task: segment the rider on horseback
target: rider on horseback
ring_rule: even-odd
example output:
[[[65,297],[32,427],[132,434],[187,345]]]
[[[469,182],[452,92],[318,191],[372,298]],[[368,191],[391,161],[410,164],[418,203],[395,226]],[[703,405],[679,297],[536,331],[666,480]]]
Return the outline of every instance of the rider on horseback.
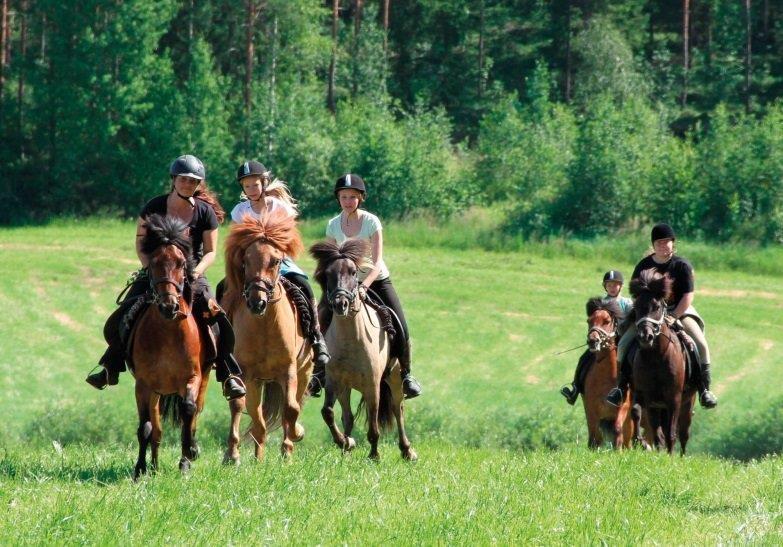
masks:
[[[231,218],[234,223],[241,223],[244,216],[248,216],[260,220],[263,215],[280,209],[291,217],[296,217],[298,213],[295,203],[285,183],[277,178],[273,178],[271,173],[264,165],[257,161],[248,161],[240,165],[237,172],[237,178],[247,199],[239,202],[231,211]],[[330,359],[318,322],[317,302],[306,275],[289,256],[281,262],[280,275],[293,283],[305,297],[312,311],[312,322],[310,322],[310,332],[305,335],[309,337],[315,356],[314,362],[316,367],[324,368]]]
[[[663,222],[652,227],[651,238],[654,251],[639,262],[633,272],[633,278],[637,278],[643,270],[653,269],[662,275],[667,273],[673,282],[672,298],[667,302],[666,320],[674,324],[679,324],[695,343],[698,351],[698,365],[700,369],[699,378],[700,403],[705,409],[714,408],[718,402],[716,397],[710,390],[711,377],[710,353],[703,330],[703,322],[692,305],[694,297],[694,277],[692,267],[688,261],[676,255],[674,247],[675,233],[672,227]],[[631,380],[630,365],[625,358],[630,344],[636,336],[636,327],[632,323],[622,337],[618,345],[618,361],[622,364],[617,388],[612,389],[605,399],[617,407],[624,398],[624,392]]]
[[[631,310],[633,304],[631,299],[620,295],[623,283],[623,276],[621,272],[616,270],[610,270],[604,274],[603,281],[603,287],[607,294],[600,300],[604,303],[615,302],[622,313],[622,317],[618,317],[618,324],[622,322],[627,313]],[[560,389],[560,393],[565,397],[568,404],[574,405],[580,393],[584,392],[584,380],[590,366],[595,360],[595,354],[588,349],[580,356],[574,376],[573,382],[564,386]]]
[[[403,330],[403,342],[399,359],[405,397],[411,399],[421,394],[421,387],[417,380],[410,374],[411,357],[409,331],[400,301],[392,284],[389,272],[383,260],[383,249],[382,226],[378,217],[358,207],[365,201],[367,194],[365,184],[362,178],[355,174],[346,174],[337,180],[334,189],[334,195],[342,210],[341,214],[331,219],[327,225],[326,240],[339,245],[349,239],[364,239],[370,242],[371,256],[366,257],[369,268],[359,271],[359,295],[363,300],[370,289],[377,295],[384,305],[390,308],[397,317]],[[316,363],[309,387],[310,395],[318,397],[325,381],[325,368]],[[321,316],[321,328],[325,333],[331,320],[331,308],[323,304],[319,309]]]
[[[194,270],[196,279],[192,286],[194,315],[203,331],[214,325],[219,326],[220,334],[217,339],[216,377],[223,385],[223,394],[229,399],[245,396],[245,388],[239,377],[241,371],[232,354],[234,341],[233,331],[225,314],[215,302],[204,274],[215,260],[218,234],[218,223],[223,220],[224,213],[215,196],[206,186],[204,164],[193,155],[184,155],[176,159],[170,166],[171,188],[169,193],[155,197],[144,206],[137,221],[136,252],[142,267],[133,277],[123,301],[107,320],[104,329],[104,336],[109,345],[99,362],[103,369],[88,376],[86,382],[98,389],[117,384],[120,372],[126,370],[126,349],[120,329],[127,313],[135,304],[143,302],[151,287],[147,270],[149,258],[141,249],[141,242],[146,233],[146,217],[154,214],[174,216],[187,223],[192,247],[192,259],[196,265]]]

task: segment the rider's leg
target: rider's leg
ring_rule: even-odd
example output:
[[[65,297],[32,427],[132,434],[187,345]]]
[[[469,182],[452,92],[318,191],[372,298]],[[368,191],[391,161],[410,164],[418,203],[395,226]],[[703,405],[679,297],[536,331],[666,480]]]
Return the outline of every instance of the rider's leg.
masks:
[[[583,393],[584,389],[584,378],[589,367],[594,361],[594,354],[586,349],[579,359],[572,384],[565,385],[561,388],[560,392],[566,399],[569,405],[574,405],[578,397],[579,393]]]
[[[390,277],[382,280],[377,280],[372,283],[370,287],[381,299],[385,305],[392,309],[397,316],[403,329],[403,343],[399,359],[404,393],[406,398],[414,398],[421,394],[422,387],[419,383],[411,374],[411,349],[409,331],[400,300],[393,286]]]
[[[320,364],[316,360],[308,387],[308,392],[310,396],[318,398],[322,389],[325,385],[325,374],[326,376],[325,364]],[[332,316],[332,309],[323,298],[317,307],[317,311],[319,326],[322,336],[326,333],[331,322]]]
[[[330,356],[318,322],[318,312],[314,294],[306,276],[293,271],[284,274],[284,277],[290,281],[300,289],[307,299],[312,313],[313,321],[307,334],[310,340],[314,353],[314,365],[320,368],[324,368],[329,361]]]
[[[687,316],[681,319],[681,322],[685,331],[694,341],[697,347],[700,361],[698,364],[700,367],[700,404],[705,408],[714,408],[718,402],[717,398],[710,390],[711,379],[710,362],[710,353],[705,336],[698,323],[694,318]]]
[[[199,323],[207,329],[214,325],[217,325],[217,356],[215,361],[216,379],[223,385],[223,395],[229,400],[244,396],[246,392],[245,387],[241,379],[241,369],[233,355],[234,343],[235,339],[233,329],[224,311],[219,306],[212,295],[206,278],[202,276],[195,280],[192,285],[193,295],[193,310],[194,316]]]
[[[631,380],[631,367],[626,358],[629,346],[635,338],[637,333],[635,324],[630,324],[618,343],[617,354],[617,361],[620,368],[618,376],[618,386],[610,391],[606,398],[607,402],[615,406],[619,406],[622,402],[625,396],[625,392]]]
[[[149,289],[149,278],[144,274],[138,276],[128,289],[123,300],[107,320],[104,326],[104,337],[107,342],[108,346],[103,355],[99,360],[99,365],[104,368],[89,375],[86,380],[89,384],[98,389],[103,389],[108,385],[117,385],[120,372],[126,371],[125,358],[125,349],[120,337],[120,324],[123,317],[139,296],[143,295]]]

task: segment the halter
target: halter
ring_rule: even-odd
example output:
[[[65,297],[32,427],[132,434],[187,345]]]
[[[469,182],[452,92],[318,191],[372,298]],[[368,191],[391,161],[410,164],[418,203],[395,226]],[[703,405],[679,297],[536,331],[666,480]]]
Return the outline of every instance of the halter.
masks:
[[[653,325],[652,329],[653,331],[653,336],[656,337],[661,334],[662,324],[664,323],[666,316],[666,308],[662,306],[661,317],[658,319],[654,319],[648,316],[645,316],[637,320],[635,324],[638,330],[639,326],[645,323],[649,323]]]

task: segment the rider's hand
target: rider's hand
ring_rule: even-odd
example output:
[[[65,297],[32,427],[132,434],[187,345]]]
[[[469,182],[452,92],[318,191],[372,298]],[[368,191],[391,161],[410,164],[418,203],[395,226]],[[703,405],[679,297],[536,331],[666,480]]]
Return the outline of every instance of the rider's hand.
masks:
[[[363,284],[360,283],[358,287],[358,292],[359,298],[363,301],[365,301],[367,293],[367,287]]]

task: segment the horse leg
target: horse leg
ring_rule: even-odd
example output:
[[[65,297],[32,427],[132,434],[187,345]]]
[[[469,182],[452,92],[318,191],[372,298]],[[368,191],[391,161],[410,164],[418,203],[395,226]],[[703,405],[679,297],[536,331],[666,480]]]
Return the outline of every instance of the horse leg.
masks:
[[[694,399],[694,395],[689,393],[685,397],[681,407],[679,421],[678,434],[680,442],[681,452],[681,456],[684,456],[686,452],[686,448],[690,434],[690,428],[692,421]]]
[[[297,381],[296,400],[301,409],[303,404],[302,402],[308,386],[309,380],[309,372],[308,368],[304,367],[299,369],[297,377]],[[292,439],[295,443],[300,441],[304,438],[305,432],[304,426],[298,421],[295,424],[295,430]]]
[[[354,447],[355,443],[349,443],[350,437],[345,436],[339,429],[335,421],[334,406],[337,399],[337,395],[334,384],[328,380],[325,391],[325,398],[321,413],[323,419],[330,431],[336,445],[344,451],[348,451]],[[341,387],[344,391],[347,388]]]
[[[134,480],[138,480],[141,475],[147,473],[146,456],[146,452],[149,444],[151,433],[151,427],[148,402],[149,396],[149,391],[139,382],[137,382],[135,390],[137,405],[137,410],[139,417],[139,426],[137,432],[137,437],[139,444],[139,452],[137,462],[134,469]]]
[[[613,433],[614,437],[613,444],[613,448],[617,450],[630,445],[630,437],[629,439],[630,428],[628,425],[630,421],[628,416],[630,408],[630,403],[627,401],[619,408],[613,424]]]
[[[157,472],[158,466],[158,452],[162,437],[162,423],[159,402],[160,404],[160,395],[152,393],[149,399],[149,408],[151,427],[151,467],[153,472]]]
[[[246,402],[248,414],[250,415],[252,422],[250,430],[250,434],[255,442],[255,455],[258,460],[263,459],[267,432],[261,402],[263,386],[255,382],[250,382],[246,384]]]
[[[603,439],[600,427],[600,419],[597,412],[585,402],[585,408],[587,420],[588,432],[588,447],[591,449],[597,449],[602,443]]]
[[[180,413],[182,421],[181,438],[181,458],[179,464],[179,468],[182,473],[186,473],[190,470],[191,464],[191,459],[195,459],[198,455],[194,453],[194,439],[193,434],[194,424],[197,413],[197,408],[198,386],[192,383],[187,386],[184,397],[180,403]]]
[[[227,464],[231,463],[239,465],[240,461],[239,447],[240,443],[240,423],[242,414],[245,408],[245,397],[240,397],[229,401],[229,406],[231,414],[230,424],[230,428],[227,440],[227,449],[225,453],[223,463]]]
[[[652,435],[654,449],[659,449],[662,442],[662,439],[659,431],[661,424],[660,410],[652,408],[646,407],[645,410],[650,424],[650,428]]]
[[[191,456],[191,460],[196,460],[200,455],[200,447],[196,436],[198,419],[204,407],[209,377],[207,373],[202,373],[198,388],[198,394],[196,400],[196,412],[192,424],[192,435]]]
[[[673,454],[673,449],[677,439],[679,418],[681,407],[681,401],[679,395],[675,399],[675,401],[667,407],[667,412],[669,413],[665,426],[668,431],[666,431],[666,445],[668,454]]]
[[[392,408],[396,421],[398,432],[398,445],[403,459],[411,461],[416,461],[418,457],[406,435],[404,423],[404,396],[402,386],[401,377],[393,372],[389,375],[388,382],[392,395]]]
[[[294,439],[296,435],[296,426],[300,411],[300,406],[296,398],[297,396],[298,381],[296,371],[296,363],[291,365],[289,374],[283,387],[285,395],[285,400],[282,417],[283,433],[283,439],[281,447],[281,454],[284,458],[288,458],[292,455]]]
[[[345,435],[350,438],[351,436],[354,425],[354,416],[351,407],[351,390],[346,387],[339,392],[338,397],[342,411],[342,424]]]
[[[380,436],[380,431],[378,415],[379,409],[379,400],[380,396],[378,386],[372,391],[364,395],[367,414],[367,420],[368,426],[367,439],[371,446],[370,452],[368,456],[371,459],[376,460],[380,459],[377,447]]]

